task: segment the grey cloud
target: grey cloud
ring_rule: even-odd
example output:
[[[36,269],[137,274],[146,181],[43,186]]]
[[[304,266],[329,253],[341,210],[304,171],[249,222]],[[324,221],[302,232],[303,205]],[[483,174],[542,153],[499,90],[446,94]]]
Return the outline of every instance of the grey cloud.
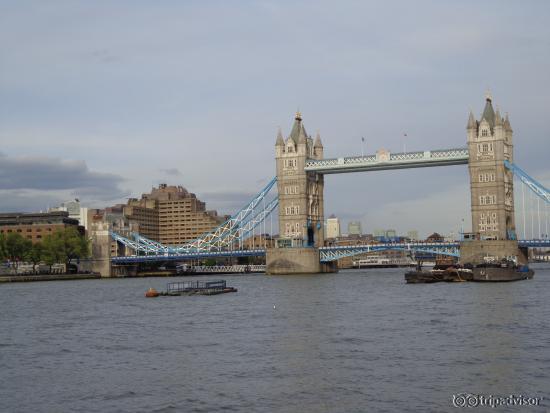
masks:
[[[0,212],[32,212],[45,211],[50,207],[56,206],[65,200],[70,199],[70,194],[51,191],[21,190],[0,190]]]
[[[181,171],[178,170],[180,169],[174,168],[167,168],[165,169],[160,169],[161,172],[167,175],[174,176],[180,176],[182,175]]]
[[[112,188],[108,188],[102,187],[84,187],[73,191],[71,193],[74,197],[86,200],[105,201],[111,201],[117,199],[126,198],[131,196],[131,192],[127,190],[122,190],[117,187]]]
[[[372,153],[380,147],[401,151],[403,130],[408,132],[407,149],[414,150],[464,146],[468,107],[479,117],[483,107],[483,91],[491,87],[497,104],[510,113],[515,134],[515,161],[535,177],[547,167],[548,128],[545,115],[550,103],[548,44],[550,26],[540,16],[548,15],[548,2],[509,2],[497,9],[492,2],[345,2],[336,6],[333,2],[217,2],[176,2],[169,9],[158,2],[136,2],[131,8],[121,3],[69,2],[61,7],[35,0],[30,8],[26,2],[13,2],[0,17],[0,48],[3,56],[0,83],[0,139],[4,151],[74,158],[86,153],[87,163],[112,165],[112,171],[127,177],[134,195],[148,190],[156,177],[182,185],[208,202],[208,208],[234,213],[265,184],[257,178],[274,176],[273,146],[278,124],[289,134],[294,110],[300,105],[308,132],[320,129],[327,157],[348,156],[361,153],[361,136],[366,136],[365,153]],[[467,181],[467,169],[447,168],[427,173],[394,173],[395,181],[377,175],[326,179],[325,210],[347,217],[383,209],[389,202],[407,201]],[[456,223],[456,219],[426,202],[424,216],[447,216],[447,229]],[[154,21],[163,21],[159,30],[143,31]],[[228,194],[227,184],[251,194]],[[227,192],[219,197],[199,194],[216,189]],[[389,215],[383,221],[369,226],[394,226]],[[165,169],[177,165],[185,180]],[[302,25],[304,14],[319,24]],[[90,192],[107,184],[104,179],[101,185],[83,186]],[[0,180],[4,178],[4,158],[0,157]],[[98,177],[86,170],[85,178],[97,181]],[[120,25],[120,15],[125,17],[124,31]],[[286,13],[290,3],[295,13]],[[203,25],[205,15],[212,24]]]
[[[84,161],[66,160],[47,157],[11,157],[0,153],[0,190],[24,189],[29,190],[71,190],[76,194],[86,197],[93,195],[93,199],[108,200],[122,197],[126,193],[118,186],[123,182],[123,178],[114,174],[90,171]]]

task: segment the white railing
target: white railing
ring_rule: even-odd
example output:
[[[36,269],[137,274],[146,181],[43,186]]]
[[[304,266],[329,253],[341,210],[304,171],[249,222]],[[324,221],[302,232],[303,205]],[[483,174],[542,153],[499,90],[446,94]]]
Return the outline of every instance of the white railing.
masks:
[[[310,159],[306,161],[306,170],[317,170],[346,169],[346,167],[359,167],[363,166],[367,168],[370,166],[390,164],[399,164],[403,163],[405,167],[408,162],[416,163],[420,162],[424,162],[428,165],[432,163],[459,161],[467,162],[469,155],[467,148],[456,148],[452,149],[396,153],[386,153],[386,156],[370,155],[355,157],[346,157],[317,160]]]

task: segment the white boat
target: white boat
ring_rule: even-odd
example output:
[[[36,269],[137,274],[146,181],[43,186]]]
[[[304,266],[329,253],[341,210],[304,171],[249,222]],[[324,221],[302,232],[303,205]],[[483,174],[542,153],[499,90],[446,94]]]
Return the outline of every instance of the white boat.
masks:
[[[371,255],[364,259],[353,261],[352,266],[354,268],[384,268],[407,267],[414,266],[415,262],[409,257],[389,257],[382,255]]]

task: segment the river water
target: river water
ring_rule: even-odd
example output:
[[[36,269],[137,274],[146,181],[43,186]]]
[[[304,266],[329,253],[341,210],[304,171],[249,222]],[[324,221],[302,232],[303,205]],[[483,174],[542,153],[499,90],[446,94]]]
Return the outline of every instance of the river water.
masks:
[[[518,395],[543,398],[540,407],[510,408],[505,411],[546,411],[550,405],[550,266],[537,268],[534,280],[494,284],[472,283],[405,285],[402,269],[341,271],[337,274],[310,276],[222,276],[239,292],[214,296],[164,297],[145,299],[144,292],[151,286],[163,291],[166,283],[184,278],[120,279],[0,284],[0,410],[8,412],[389,412],[457,411],[452,404],[454,394],[465,393],[500,396]]]

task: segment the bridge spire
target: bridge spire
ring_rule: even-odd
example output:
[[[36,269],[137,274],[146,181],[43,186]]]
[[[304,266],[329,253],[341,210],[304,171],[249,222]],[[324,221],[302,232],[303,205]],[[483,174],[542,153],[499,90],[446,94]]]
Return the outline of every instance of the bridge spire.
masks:
[[[301,112],[297,110],[295,117],[294,123],[290,135],[290,137],[295,144],[303,144],[307,143],[307,134],[303,125]]]
[[[498,106],[497,105],[497,109],[495,115],[495,126],[502,126],[503,122]]]
[[[507,112],[505,115],[504,125],[505,129],[506,130],[512,132],[511,123],[510,125],[509,116]]]
[[[278,129],[276,143],[275,147],[276,146],[284,146],[284,140],[282,134],[281,127],[279,127]]]
[[[470,110],[467,127],[467,129],[474,129],[477,127],[475,119],[472,111]]]
[[[317,131],[315,140],[314,144],[314,148],[323,148],[323,146],[321,140],[319,131]]]
[[[492,104],[492,98],[490,94],[491,93],[486,93],[486,102],[485,107],[483,113],[481,117],[481,120],[485,119],[489,124],[491,128],[493,128],[495,123],[495,113]]]

